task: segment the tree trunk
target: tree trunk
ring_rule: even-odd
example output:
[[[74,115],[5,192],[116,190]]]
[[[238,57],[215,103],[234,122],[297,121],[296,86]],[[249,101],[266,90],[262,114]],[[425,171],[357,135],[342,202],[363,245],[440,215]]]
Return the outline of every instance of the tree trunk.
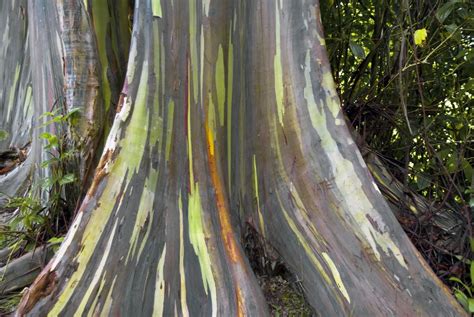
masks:
[[[74,170],[83,185],[87,185],[92,177],[92,172],[98,160],[96,149],[101,142],[103,132],[107,132],[117,103],[124,76],[129,44],[128,17],[129,9],[127,0],[113,1],[113,8],[109,9],[105,0],[90,7],[79,1],[64,1],[59,3],[21,0],[2,3],[2,27],[6,43],[2,47],[3,57],[0,64],[3,74],[0,84],[4,94],[0,95],[2,118],[0,129],[9,132],[6,138],[0,139],[0,152],[9,147],[25,154],[4,169],[0,164],[0,207],[4,205],[6,197],[24,194],[26,184],[34,184],[39,197],[45,202],[50,194],[49,190],[42,190],[38,183],[43,179],[52,175],[51,165],[40,169],[41,163],[51,159],[51,154],[44,150],[45,140],[39,137],[46,132],[59,136],[62,126],[57,122],[47,123],[52,119],[44,114],[50,112],[65,115],[77,107],[82,114],[68,130],[68,151],[72,148],[78,152],[76,163],[68,168]],[[73,208],[80,194],[78,188],[69,188],[68,193],[61,193]]]
[[[211,58],[219,54],[218,45],[225,37],[231,11],[228,4],[214,2],[210,9],[222,13],[202,18],[193,1],[149,5],[146,1],[137,1],[134,19],[134,30],[126,79],[117,114],[93,182],[64,244],[27,295],[19,310],[19,314],[28,312],[33,315],[41,315],[47,312],[66,315],[88,313],[130,315],[137,312],[143,315],[201,314],[206,315],[266,315],[266,306],[255,279],[232,228],[226,194],[222,184],[212,144],[207,143],[210,132],[204,108],[210,104],[201,101],[212,87],[209,82],[204,54]],[[222,27],[202,28],[210,24]]]
[[[464,314],[462,309],[422,259],[404,233],[374,182],[345,124],[327,60],[317,0],[282,1],[136,0],[127,71],[115,118],[93,180],[62,247],[24,296],[17,311],[18,315],[169,315],[267,315],[267,307],[240,244],[240,225],[252,225],[278,252],[291,271],[299,277],[308,301],[316,313],[325,316],[419,316],[452,316]],[[66,1],[61,5],[30,0],[28,13],[34,40],[42,37],[39,26],[53,16],[41,15],[45,7],[63,17],[58,24],[63,30],[71,16],[80,26],[61,33],[62,42],[78,45],[79,55],[64,49],[65,107],[77,105],[72,97],[84,96],[85,151],[98,142],[87,127],[96,127],[111,100],[119,81],[111,81],[102,67],[110,61],[102,56],[104,43],[115,31],[104,34],[93,21],[99,21],[100,11],[95,1]],[[33,81],[35,100],[47,102],[46,97],[41,98],[41,78],[35,74]],[[34,64],[33,74],[44,73],[39,62]]]
[[[0,208],[4,206],[8,197],[14,196],[25,188],[31,169],[33,159],[30,155],[20,160],[19,155],[8,157],[4,152],[9,151],[19,152],[21,149],[29,151],[32,129],[33,104],[31,80],[30,47],[28,41],[28,18],[26,12],[26,0],[18,1],[1,1],[0,6],[0,28],[3,38],[0,50],[0,94],[0,131],[2,135],[0,139]],[[10,217],[2,215],[2,223]]]
[[[52,246],[45,245],[38,248],[38,249],[31,251],[16,259],[10,261],[11,252],[7,255],[8,259],[4,265],[0,267],[0,275],[2,279],[0,282],[0,293],[5,294],[11,292],[20,290],[30,285],[35,279],[45,265],[51,258],[53,254]]]
[[[448,290],[434,275],[403,232],[373,180],[346,126],[327,60],[318,4],[314,1],[246,1],[248,18],[241,26],[246,29],[246,52],[236,64],[242,66],[245,87],[237,90],[241,95],[238,107],[240,127],[234,129],[240,159],[232,170],[236,171],[236,187],[232,189],[234,206],[239,202],[246,219],[274,246],[291,269],[300,279],[311,306],[324,316],[339,316],[353,314],[357,316],[382,316],[455,315],[461,312]],[[247,183],[253,178],[252,187]]]

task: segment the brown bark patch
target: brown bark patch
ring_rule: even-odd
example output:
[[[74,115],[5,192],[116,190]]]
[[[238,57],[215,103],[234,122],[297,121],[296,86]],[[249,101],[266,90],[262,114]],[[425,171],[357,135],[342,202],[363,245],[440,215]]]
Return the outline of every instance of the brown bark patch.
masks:
[[[112,159],[113,150],[112,149],[108,149],[102,157],[97,167],[96,172],[96,173],[92,182],[88,195],[92,196],[93,195],[94,195],[96,191],[98,186],[103,178],[107,175],[107,171],[105,169],[106,164]]]
[[[55,289],[57,282],[57,274],[53,271],[49,271],[48,266],[37,278],[30,288],[25,288],[26,291],[17,309],[16,316],[23,316],[27,314],[41,298],[48,296]]]
[[[16,168],[20,164],[25,161],[28,153],[29,148],[29,144],[28,144],[22,148],[13,147],[6,151],[0,152],[0,175],[4,175],[10,172]]]

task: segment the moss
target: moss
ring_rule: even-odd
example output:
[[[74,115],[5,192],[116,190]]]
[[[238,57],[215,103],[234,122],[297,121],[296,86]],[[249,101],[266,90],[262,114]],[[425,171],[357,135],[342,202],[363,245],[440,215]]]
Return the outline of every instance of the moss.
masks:
[[[298,282],[291,282],[280,275],[278,276],[268,277],[263,276],[259,277],[259,280],[271,312],[272,316],[314,316],[302,293],[299,289]]]
[[[305,298],[301,287],[297,277],[290,272],[284,264],[276,251],[251,227],[247,227],[244,239],[245,251],[250,262],[251,267],[256,274],[259,283],[265,297],[272,316],[315,316]]]

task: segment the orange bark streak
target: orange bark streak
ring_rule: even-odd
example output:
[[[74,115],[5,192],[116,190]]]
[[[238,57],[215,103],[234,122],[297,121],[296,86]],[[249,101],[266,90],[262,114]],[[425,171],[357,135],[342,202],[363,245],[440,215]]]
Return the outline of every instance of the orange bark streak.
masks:
[[[209,127],[207,120],[206,119],[205,127],[208,145],[207,149],[209,158],[209,163],[211,178],[216,194],[216,201],[221,229],[221,233],[226,251],[233,263],[237,263],[244,264],[244,260],[235,240],[235,236],[232,227],[231,223],[228,203],[225,197],[221,179],[219,175],[214,149],[214,141],[212,131]],[[233,279],[236,286],[236,298],[238,309],[238,316],[244,316],[244,300],[242,294],[239,280],[234,271],[233,272]]]

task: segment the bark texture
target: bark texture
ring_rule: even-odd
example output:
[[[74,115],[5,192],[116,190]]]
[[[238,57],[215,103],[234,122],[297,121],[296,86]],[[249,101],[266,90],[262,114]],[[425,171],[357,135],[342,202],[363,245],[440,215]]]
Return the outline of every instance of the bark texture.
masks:
[[[115,119],[93,182],[66,240],[56,256],[29,291],[19,309],[18,314],[42,315],[48,312],[53,315],[89,314],[112,315],[213,315],[247,315],[262,316],[267,314],[266,305],[231,224],[228,202],[215,155],[212,127],[207,108],[210,104],[208,96],[213,89],[213,67],[207,64],[219,54],[219,42],[227,39],[220,30],[224,26],[230,27],[230,8],[227,2],[200,3],[180,1],[167,3],[136,1],[133,37],[126,80]],[[220,12],[211,16],[208,12]]]
[[[136,0],[131,43],[125,80],[113,123],[92,183],[67,236],[59,251],[26,293],[17,311],[17,315],[144,315],[265,316],[267,308],[239,241],[239,224],[250,224],[276,249],[293,273],[299,277],[308,300],[316,313],[323,316],[455,316],[464,314],[462,309],[422,259],[403,232],[371,176],[345,124],[327,60],[317,0],[277,0],[233,1],[227,0]],[[34,51],[33,88],[35,104],[44,106],[55,99],[64,84],[65,109],[83,103],[83,122],[78,127],[86,158],[90,146],[95,146],[90,133],[110,110],[120,77],[110,77],[111,65],[127,55],[117,29],[124,30],[125,3],[116,15],[101,1],[65,1],[61,3],[29,0],[29,14],[32,41],[49,43],[47,48]],[[118,24],[99,21],[103,13]],[[62,39],[55,47],[47,38]],[[58,68],[60,55],[64,58],[63,70]],[[118,41],[108,46],[103,42],[114,38]]]
[[[20,160],[20,155],[8,155],[13,153],[17,153],[21,150],[28,154],[30,146],[32,129],[32,119],[34,111],[31,80],[30,46],[28,42],[28,20],[26,10],[27,0],[18,1],[1,1],[0,6],[0,31],[2,35],[2,44],[0,48],[0,130],[4,136],[0,138],[0,209],[6,203],[7,197],[15,195],[25,189],[33,160],[29,157],[24,157]],[[5,220],[9,218],[6,214],[2,216]]]
[[[15,291],[19,291],[28,286],[33,282],[40,272],[51,258],[53,254],[52,246],[43,246],[35,250],[31,251],[16,259],[10,261],[11,252],[7,254],[7,258],[6,261],[0,269],[0,275],[2,279],[0,282],[0,294],[6,294]]]
[[[262,0],[243,3],[243,24],[246,50],[241,59],[235,61],[242,73],[244,86],[233,90],[241,94],[237,109],[240,125],[234,128],[240,158],[232,171],[236,171],[235,186],[231,190],[235,209],[240,205],[244,216],[276,249],[293,272],[298,275],[311,306],[323,316],[353,315],[358,316],[454,316],[463,313],[444,285],[438,280],[407,238],[373,180],[361,155],[346,126],[329,67],[317,1],[278,1]]]
[[[416,218],[421,226],[426,226],[430,227],[432,232],[436,233],[437,238],[434,242],[437,247],[448,252],[457,253],[462,245],[463,236],[467,234],[468,228],[460,214],[447,204],[438,206],[412,191],[408,191],[406,187],[392,175],[377,156],[373,153],[368,153],[364,154],[364,159],[378,186],[389,204],[391,209],[400,223],[407,222],[413,222]]]

